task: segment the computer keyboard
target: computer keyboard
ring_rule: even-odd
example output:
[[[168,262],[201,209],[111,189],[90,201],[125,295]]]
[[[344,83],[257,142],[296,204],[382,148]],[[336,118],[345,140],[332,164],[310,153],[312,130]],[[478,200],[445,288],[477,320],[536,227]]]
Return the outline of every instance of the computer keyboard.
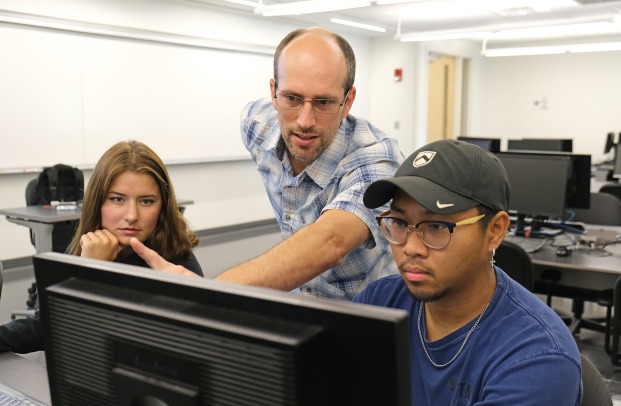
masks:
[[[507,234],[504,239],[504,240],[515,244],[523,248],[527,253],[533,253],[537,251],[545,244],[546,240],[545,238],[527,238],[522,236],[518,236],[511,234]]]
[[[0,384],[0,405],[17,406],[48,406],[24,394],[1,383]]]

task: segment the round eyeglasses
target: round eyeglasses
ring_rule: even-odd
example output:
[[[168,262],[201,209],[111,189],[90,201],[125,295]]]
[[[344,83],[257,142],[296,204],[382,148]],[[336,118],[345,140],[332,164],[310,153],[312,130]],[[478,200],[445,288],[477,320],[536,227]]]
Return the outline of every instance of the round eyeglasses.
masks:
[[[424,221],[420,222],[415,225],[410,225],[400,219],[389,216],[390,210],[377,217],[378,222],[384,237],[392,244],[397,245],[402,245],[406,243],[410,234],[414,229],[422,242],[428,247],[434,249],[443,249],[449,244],[454,228],[460,226],[473,224],[485,217],[485,214],[480,215],[463,220],[456,223],[441,221]]]
[[[311,103],[313,110],[319,113],[330,114],[334,114],[338,112],[344,104],[348,96],[349,92],[347,92],[343,100],[339,103],[338,99],[330,98],[321,98],[306,100],[299,96],[286,94],[278,94],[274,97],[278,106],[285,109],[296,110],[301,109],[305,102]]]

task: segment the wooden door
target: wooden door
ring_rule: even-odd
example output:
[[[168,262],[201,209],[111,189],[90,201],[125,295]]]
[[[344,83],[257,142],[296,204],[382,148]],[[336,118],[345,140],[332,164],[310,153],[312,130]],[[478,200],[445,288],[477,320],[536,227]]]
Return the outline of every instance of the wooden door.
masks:
[[[432,142],[441,139],[449,139],[454,138],[454,116],[455,94],[455,80],[456,62],[455,57],[447,56],[434,57],[429,60],[428,79],[428,109],[427,132],[427,141]]]

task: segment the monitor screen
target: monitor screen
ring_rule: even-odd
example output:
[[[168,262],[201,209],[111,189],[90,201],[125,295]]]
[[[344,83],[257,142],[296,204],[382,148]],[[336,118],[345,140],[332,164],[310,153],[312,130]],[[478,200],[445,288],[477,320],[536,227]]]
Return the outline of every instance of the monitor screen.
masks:
[[[573,148],[573,143],[572,139],[548,139],[527,138],[523,139],[508,139],[508,150],[513,151],[521,150],[526,151],[545,151],[568,152],[572,152]]]
[[[472,137],[460,136],[456,138],[459,140],[477,145],[483,149],[490,152],[495,153],[500,151],[500,146],[501,140],[497,138],[488,138]]]
[[[230,284],[218,281],[177,276],[149,269],[55,253],[43,253],[33,258],[39,295],[52,402],[56,406],[98,404],[123,405],[339,405],[410,405],[409,328],[406,311],[333,300],[314,298],[268,289]]]
[[[610,152],[614,148],[615,144],[615,133],[613,132],[609,132],[606,137],[606,140],[604,150],[604,154],[606,154]]]
[[[615,156],[613,173],[613,177],[616,178],[621,178],[621,144],[616,144],[615,147]]]
[[[567,194],[567,186],[571,177],[572,165],[571,156],[557,156],[545,154],[527,153],[501,153],[497,155],[506,169],[511,187],[511,196],[509,206],[509,210],[532,217],[539,216],[561,219],[564,212]]]

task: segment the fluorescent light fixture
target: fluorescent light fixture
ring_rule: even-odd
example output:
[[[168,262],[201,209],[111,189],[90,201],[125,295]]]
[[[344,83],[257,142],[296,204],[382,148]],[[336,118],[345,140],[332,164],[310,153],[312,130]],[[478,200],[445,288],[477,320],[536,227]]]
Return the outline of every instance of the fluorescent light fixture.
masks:
[[[356,8],[366,7],[371,5],[371,1],[347,0],[308,0],[302,1],[270,5],[263,5],[255,8],[254,13],[263,15],[264,16],[281,16],[307,14]]]
[[[376,3],[379,5],[384,5],[399,4],[408,3],[420,1],[422,0],[376,0]]]
[[[607,43],[599,43],[581,44],[577,44],[573,45],[569,48],[568,52],[574,53],[593,52],[619,51],[621,51],[621,42],[611,42]]]
[[[484,54],[487,57],[496,57],[519,56],[539,55],[554,54],[560,54],[565,53],[565,49],[563,47],[555,46],[540,46],[538,47],[527,47],[507,48],[487,49]]]
[[[355,22],[353,21],[345,20],[337,18],[331,18],[331,22],[335,23],[354,27],[373,31],[382,32],[386,32],[386,29],[384,28],[372,25]]]
[[[464,39],[475,38],[480,39],[490,35],[492,33],[488,31],[457,31],[453,32],[440,32],[438,33],[430,32],[415,34],[408,34],[398,35],[394,38],[404,42],[413,42],[432,41],[447,40]]]
[[[461,39],[481,39],[486,38],[491,41],[494,40],[521,40],[547,38],[575,37],[587,35],[604,34],[612,35],[621,34],[621,17],[614,17],[616,18],[599,21],[531,27],[517,28],[509,26],[494,26],[480,27],[476,30],[467,30],[433,31],[414,33],[399,34],[394,38],[403,41],[427,41]]]
[[[223,0],[227,2],[228,2],[242,5],[252,7],[257,7],[263,5],[259,2],[246,0]]]
[[[593,34],[613,34],[621,32],[621,24],[617,24],[612,21],[598,21],[585,23],[567,24],[547,26],[527,28],[520,28],[500,30],[494,32],[490,40],[511,39],[522,39],[548,37],[577,36]]]
[[[575,44],[546,46],[526,47],[506,48],[486,49],[484,53],[485,57],[527,56],[534,55],[544,55],[570,53],[596,52],[613,51],[621,51],[621,42],[609,42],[607,43],[593,43]]]

